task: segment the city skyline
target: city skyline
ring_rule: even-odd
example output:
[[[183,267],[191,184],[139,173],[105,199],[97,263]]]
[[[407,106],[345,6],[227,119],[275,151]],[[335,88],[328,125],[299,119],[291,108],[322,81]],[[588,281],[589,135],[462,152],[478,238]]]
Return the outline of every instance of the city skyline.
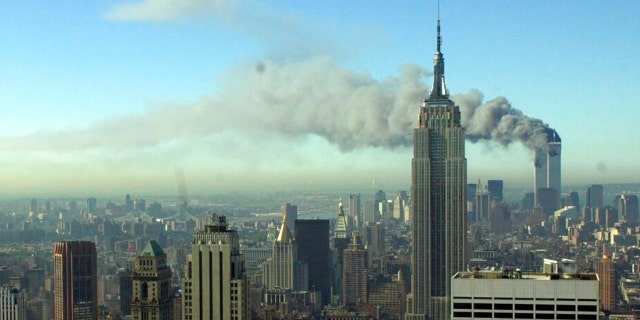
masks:
[[[430,63],[434,46],[430,32],[437,15],[435,1],[366,4],[350,3],[297,4],[281,1],[221,1],[191,0],[176,4],[162,0],[89,3],[64,2],[37,4],[9,1],[0,4],[0,34],[6,45],[0,53],[0,67],[7,71],[0,79],[0,102],[5,120],[0,131],[0,178],[13,192],[55,190],[108,192],[147,190],[170,193],[185,184],[192,191],[218,189],[269,188],[325,189],[337,186],[365,191],[375,182],[376,189],[408,189],[410,176],[411,134],[418,109],[430,88]],[[592,183],[632,182],[637,152],[626,143],[640,138],[640,133],[632,130],[638,111],[632,103],[638,101],[639,45],[628,40],[640,33],[640,23],[633,17],[640,4],[623,0],[614,6],[597,1],[468,3],[451,1],[441,4],[441,17],[446,21],[443,33],[451,61],[447,69],[452,99],[461,105],[493,101],[506,108],[502,95],[517,109],[557,130],[563,138],[563,185],[588,185]],[[475,144],[467,141],[468,181],[502,179],[506,186],[532,186],[533,153],[516,140],[507,148],[483,138]]]

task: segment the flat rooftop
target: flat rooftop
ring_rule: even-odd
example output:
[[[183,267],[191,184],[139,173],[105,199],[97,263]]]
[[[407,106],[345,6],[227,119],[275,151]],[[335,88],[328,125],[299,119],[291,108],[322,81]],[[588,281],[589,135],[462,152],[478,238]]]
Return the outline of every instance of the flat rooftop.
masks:
[[[501,271],[487,270],[478,270],[480,271],[459,272],[454,275],[452,279],[497,279],[538,280],[590,280],[594,281],[598,280],[596,273],[536,273],[505,270]]]

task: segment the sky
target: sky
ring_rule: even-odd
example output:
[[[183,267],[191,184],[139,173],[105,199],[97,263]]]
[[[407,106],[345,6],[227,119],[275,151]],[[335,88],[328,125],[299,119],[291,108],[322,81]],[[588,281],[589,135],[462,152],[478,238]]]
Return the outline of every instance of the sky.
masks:
[[[420,106],[431,85],[439,4],[434,0],[381,1],[179,0],[32,1],[6,0],[0,6],[0,193],[67,192],[98,194],[127,192],[172,194],[184,186],[194,193],[239,190],[396,190],[409,188],[412,136]],[[532,122],[556,129],[562,139],[562,186],[638,182],[640,130],[636,129],[640,115],[640,26],[638,1],[465,0],[439,3],[447,84],[453,100],[460,105],[467,131],[477,135],[466,143],[469,182],[504,179],[506,188],[533,185],[532,146],[512,132]],[[524,121],[508,125],[514,116]]]

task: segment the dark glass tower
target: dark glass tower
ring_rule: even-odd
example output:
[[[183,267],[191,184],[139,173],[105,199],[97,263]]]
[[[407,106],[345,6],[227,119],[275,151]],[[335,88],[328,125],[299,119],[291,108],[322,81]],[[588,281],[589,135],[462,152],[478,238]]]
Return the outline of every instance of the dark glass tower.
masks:
[[[329,237],[329,233],[330,227],[329,220],[298,220],[296,224],[295,238],[297,242],[298,260],[308,264],[308,286],[309,290],[320,290],[322,298],[323,304],[329,303],[331,280]]]
[[[461,124],[460,110],[449,97],[444,78],[444,60],[441,51],[440,23],[438,19],[437,32],[437,47],[434,59],[434,81],[430,94],[419,111],[418,125],[414,130],[414,150],[412,162],[411,192],[412,206],[412,292],[411,301],[406,319],[448,319],[450,315],[450,307],[451,277],[457,272],[465,269],[466,226],[466,195],[467,179],[465,149],[465,134]]]

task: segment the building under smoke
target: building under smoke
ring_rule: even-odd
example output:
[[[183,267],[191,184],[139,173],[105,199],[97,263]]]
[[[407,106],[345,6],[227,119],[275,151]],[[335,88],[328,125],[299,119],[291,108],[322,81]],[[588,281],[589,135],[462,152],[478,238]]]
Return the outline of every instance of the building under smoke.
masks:
[[[535,198],[534,203],[537,207],[540,201],[538,189],[548,188],[546,189],[555,189],[558,197],[556,206],[559,206],[560,202],[561,184],[561,139],[556,130],[549,128],[545,128],[545,131],[547,138],[546,144],[543,149],[534,149],[534,190]]]

